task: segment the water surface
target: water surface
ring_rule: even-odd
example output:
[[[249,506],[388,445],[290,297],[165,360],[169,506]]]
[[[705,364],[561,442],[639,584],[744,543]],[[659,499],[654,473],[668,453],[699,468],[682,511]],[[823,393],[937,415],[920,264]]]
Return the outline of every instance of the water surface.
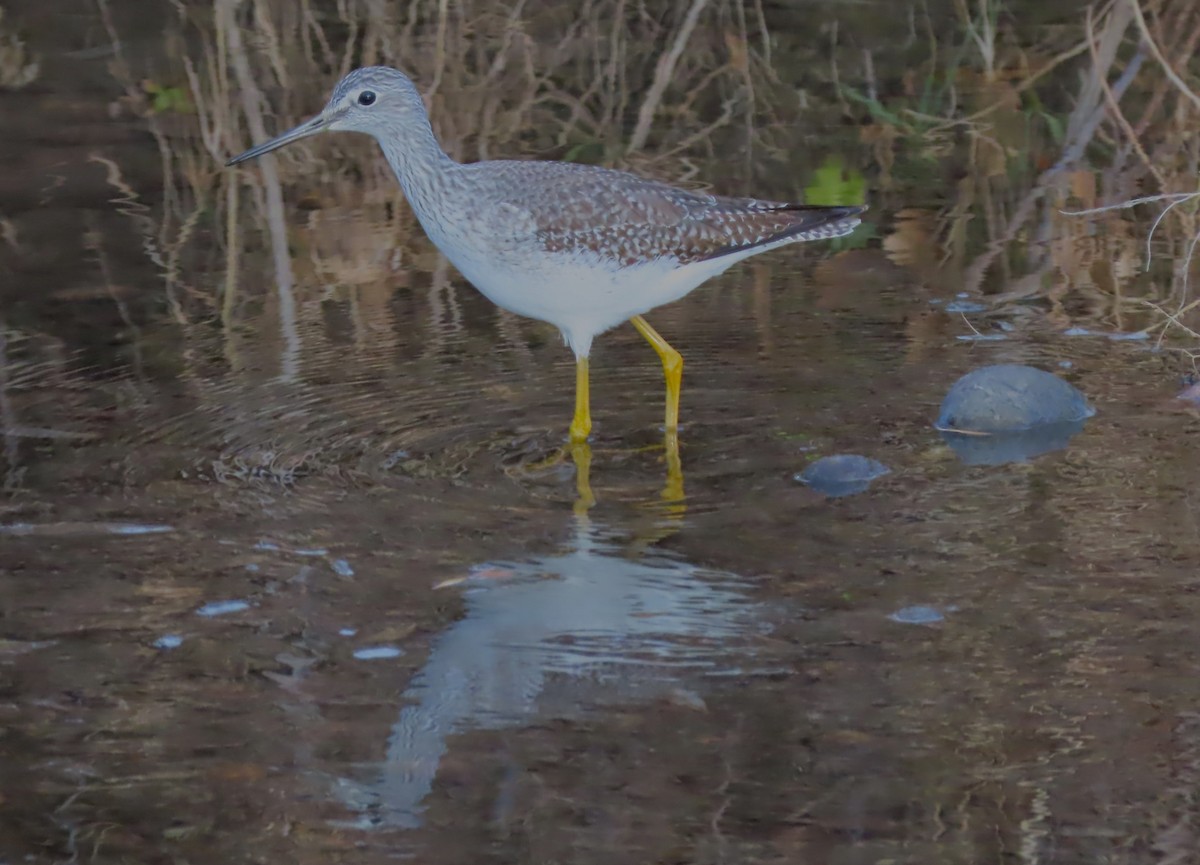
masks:
[[[427,251],[410,266],[368,268],[369,280],[332,280],[298,264],[293,313],[280,305],[269,256],[259,248],[242,263],[240,300],[224,319],[211,300],[224,279],[216,239],[165,288],[161,270],[144,255],[142,225],[96,179],[7,214],[21,243],[5,247],[0,394],[5,496],[0,502],[1,853],[13,861],[578,862],[1185,862],[1196,848],[1198,545],[1190,416],[1173,408],[1178,368],[1150,342],[1064,336],[1068,323],[1100,334],[1137,330],[1095,310],[1065,322],[1035,303],[997,304],[921,267],[891,242],[853,251],[795,247],[753,260],[650,319],[685,355],[679,483],[662,443],[659,361],[630,327],[600,338],[593,355],[592,501],[581,498],[575,462],[559,452],[572,404],[573,362],[552,329],[498,312]],[[967,370],[994,363],[1025,363],[1063,375],[1099,409],[1064,451],[1001,466],[963,466],[931,426],[946,389]],[[817,457],[861,453],[892,469],[862,493],[832,500],[793,480]],[[86,175],[89,155],[62,143],[57,158]],[[878,225],[903,224],[884,206]],[[30,175],[30,201],[48,179]]]

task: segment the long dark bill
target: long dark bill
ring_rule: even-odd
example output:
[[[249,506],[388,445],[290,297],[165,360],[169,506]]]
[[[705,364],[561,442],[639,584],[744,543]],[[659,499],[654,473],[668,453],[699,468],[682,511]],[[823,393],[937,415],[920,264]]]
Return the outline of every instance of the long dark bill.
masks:
[[[298,140],[315,134],[325,130],[329,122],[325,115],[320,115],[308,121],[263,143],[258,145],[227,161],[226,166],[233,166],[258,157]]]

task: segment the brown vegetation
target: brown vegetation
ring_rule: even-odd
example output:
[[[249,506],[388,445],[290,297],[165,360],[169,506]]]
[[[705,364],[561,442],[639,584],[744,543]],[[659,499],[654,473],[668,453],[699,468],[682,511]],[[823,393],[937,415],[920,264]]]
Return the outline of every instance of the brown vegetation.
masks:
[[[203,214],[215,214],[223,228],[223,312],[227,322],[237,303],[237,280],[247,224],[262,226],[270,238],[279,277],[290,286],[292,267],[338,285],[367,285],[413,267],[430,272],[402,196],[370,141],[335,135],[286,149],[272,166],[231,171],[221,168],[226,157],[319,110],[336,79],[358,64],[389,63],[408,69],[426,93],[435,127],[450,154],[466,160],[519,155],[601,162],[659,174],[681,182],[701,177],[786,185],[779,194],[797,194],[813,168],[806,137],[814,124],[841,124],[823,143],[858,151],[866,185],[888,210],[905,208],[885,247],[905,259],[913,241],[937,249],[930,281],[1011,302],[1045,299],[1053,321],[1066,322],[1083,310],[1120,328],[1188,326],[1187,263],[1197,230],[1189,197],[1170,198],[1167,219],[1136,223],[1126,214],[1063,215],[1153,195],[1187,193],[1195,185],[1197,97],[1188,65],[1200,36],[1200,8],[1181,0],[1113,0],[1067,11],[1046,22],[1028,21],[995,0],[964,0],[910,7],[904,39],[872,39],[872,17],[833,5],[819,27],[804,29],[786,5],[728,0],[591,0],[572,6],[543,0],[413,0],[406,4],[220,0],[213,4],[179,0],[173,34],[177,100],[161,82],[152,91],[119,52],[114,68],[160,140],[167,192],[155,234],[169,284]],[[310,216],[288,251],[283,201],[300,197]],[[949,185],[958,193],[928,205],[927,190]],[[905,223],[915,216],[924,228],[916,236]]]

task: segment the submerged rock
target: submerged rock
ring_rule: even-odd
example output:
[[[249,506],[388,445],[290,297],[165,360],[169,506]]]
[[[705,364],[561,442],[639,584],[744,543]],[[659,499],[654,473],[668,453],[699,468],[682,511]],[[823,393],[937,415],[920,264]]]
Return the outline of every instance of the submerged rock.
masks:
[[[975,370],[963,376],[953,385],[943,401],[936,426],[947,443],[964,462],[973,465],[992,465],[1028,459],[1039,454],[1063,448],[1095,411],[1080,391],[1055,375],[1032,367],[1017,365],[994,365]]]
[[[951,431],[942,431],[942,437],[960,460],[967,465],[997,465],[1026,461],[1043,454],[1065,449],[1072,438],[1082,430],[1084,421],[1046,425],[1012,433],[1001,433],[978,435],[967,435]]]
[[[1033,367],[1003,364],[980,368],[961,377],[952,387],[943,401],[937,423],[938,429],[974,433],[1011,433],[1045,425],[1081,421],[1093,415],[1095,411],[1080,391],[1055,375]]]
[[[899,609],[887,617],[893,621],[904,624],[919,624],[924,625],[942,622],[945,617],[942,611],[934,607],[925,605],[917,605]]]
[[[877,461],[863,456],[850,454],[842,454],[822,458],[817,460],[795,476],[796,480],[819,492],[831,497],[838,497],[861,492],[867,489],[873,480],[889,473],[888,467]]]

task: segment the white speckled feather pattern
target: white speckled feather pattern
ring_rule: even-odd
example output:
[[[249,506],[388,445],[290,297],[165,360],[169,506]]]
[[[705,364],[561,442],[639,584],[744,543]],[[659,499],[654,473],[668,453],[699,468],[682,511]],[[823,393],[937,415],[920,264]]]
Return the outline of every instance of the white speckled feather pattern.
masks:
[[[851,229],[861,208],[809,206],[744,198],[730,198],[689,191],[620,171],[560,162],[494,161],[461,166],[464,178],[486,176],[492,199],[503,203],[499,210],[510,219],[502,224],[527,237],[531,232],[548,252],[570,252],[587,248],[617,265],[632,266],[654,258],[669,257],[682,264],[736,252],[792,234],[798,240],[836,237]],[[480,202],[481,209],[496,211],[488,202]]]
[[[532,161],[493,161],[451,166],[435,174],[407,173],[392,159],[404,188],[426,232],[459,270],[489,299],[512,312],[556,324],[577,355],[587,356],[594,336],[630,318],[678,299],[743,258],[789,243],[841,237],[858,225],[861,207],[823,207],[714,196],[683,190],[623,172],[569,163]]]

